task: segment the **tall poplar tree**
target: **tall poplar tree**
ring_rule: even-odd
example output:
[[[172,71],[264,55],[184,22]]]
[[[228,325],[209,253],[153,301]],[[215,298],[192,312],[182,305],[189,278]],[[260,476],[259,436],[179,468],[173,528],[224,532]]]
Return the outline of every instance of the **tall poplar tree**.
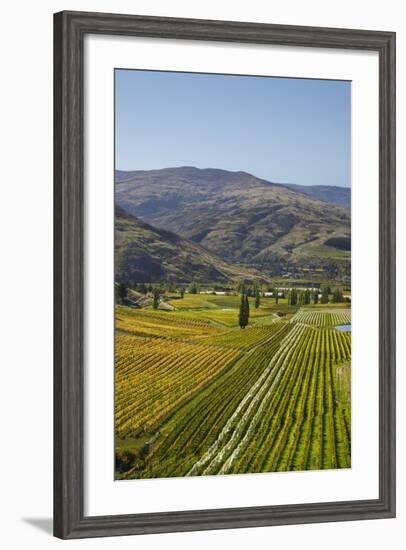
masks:
[[[127,296],[127,288],[125,284],[124,283],[120,283],[118,289],[118,294],[120,302],[121,303],[123,303]]]
[[[298,295],[296,289],[292,288],[290,294],[290,305],[297,305],[298,299]]]
[[[248,325],[249,321],[250,309],[248,297],[249,296],[245,296],[245,319],[246,323],[244,324]]]
[[[329,289],[328,287],[324,287],[322,291],[321,303],[326,304],[329,302]]]
[[[197,294],[198,292],[198,286],[196,282],[194,281],[193,280],[189,286],[189,292],[192,294]]]
[[[153,309],[158,309],[159,303],[160,292],[159,288],[153,288],[153,292],[152,290],[153,296]]]
[[[333,292],[333,302],[339,303],[344,301],[343,295],[341,290],[340,288],[336,288]]]
[[[248,324],[249,318],[249,307],[248,296],[247,296],[243,293],[242,292],[241,297],[239,315],[239,320],[238,318],[240,328],[246,328],[244,327]]]

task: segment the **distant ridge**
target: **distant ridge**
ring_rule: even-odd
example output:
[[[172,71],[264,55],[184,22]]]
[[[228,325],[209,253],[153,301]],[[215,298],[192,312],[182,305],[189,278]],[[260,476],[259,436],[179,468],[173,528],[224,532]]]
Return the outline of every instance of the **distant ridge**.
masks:
[[[206,179],[216,178],[232,174],[238,177],[243,175],[252,178],[256,177],[249,173],[244,171],[228,171],[220,169],[207,168],[201,169],[191,166],[183,166],[181,167],[167,168],[155,170],[143,171],[130,171],[116,170],[115,177],[116,183],[123,183],[128,182],[135,177],[156,175],[158,177],[163,172],[185,177],[198,177]],[[351,208],[351,188],[347,187],[323,185],[303,185],[287,183],[279,183],[259,178],[254,178],[270,185],[285,187],[296,192],[301,193],[318,200],[346,208]]]
[[[319,200],[335,205],[346,208],[351,208],[351,189],[347,187],[315,185],[317,186],[308,186],[292,184],[284,184],[285,187]]]

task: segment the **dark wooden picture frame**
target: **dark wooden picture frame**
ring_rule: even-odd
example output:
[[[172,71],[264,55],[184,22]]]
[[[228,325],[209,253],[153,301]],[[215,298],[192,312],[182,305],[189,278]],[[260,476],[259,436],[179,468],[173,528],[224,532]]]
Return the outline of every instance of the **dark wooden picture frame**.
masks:
[[[395,517],[395,34],[390,32],[306,27],[94,13],[62,12],[54,15],[54,535],[64,539],[73,538],[247,527]],[[375,51],[379,54],[380,133],[379,158],[380,164],[379,199],[380,203],[379,230],[380,264],[379,269],[380,287],[379,320],[380,332],[379,357],[379,499],[371,500],[155,513],[89,517],[84,515],[83,504],[84,487],[83,456],[84,443],[83,416],[84,406],[83,383],[83,284],[83,42],[85,34],[96,34],[268,44]]]

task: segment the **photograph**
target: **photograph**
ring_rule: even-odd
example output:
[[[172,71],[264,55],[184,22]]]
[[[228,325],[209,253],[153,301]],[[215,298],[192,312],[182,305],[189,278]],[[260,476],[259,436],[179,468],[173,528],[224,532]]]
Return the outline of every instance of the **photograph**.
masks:
[[[397,549],[406,536],[406,476],[398,475],[406,447],[400,423],[406,423],[406,376],[395,371],[406,357],[406,318],[399,309],[406,271],[406,247],[396,247],[397,228],[406,235],[406,185],[395,185],[406,173],[395,147],[406,148],[406,109],[396,107],[397,84],[406,88],[406,65],[406,34],[401,2],[367,6],[343,0],[338,10],[323,1],[261,2],[190,2],[185,1],[70,1],[4,3],[2,114],[4,138],[2,233],[5,251],[3,264],[2,419],[2,546],[7,550],[61,550],[61,540],[72,550],[134,549],[138,545],[144,550],[242,550],[275,547],[282,550],[351,550],[361,544],[369,550]]]
[[[115,282],[115,480],[121,480],[351,468],[351,81],[119,69],[115,69],[115,235]]]

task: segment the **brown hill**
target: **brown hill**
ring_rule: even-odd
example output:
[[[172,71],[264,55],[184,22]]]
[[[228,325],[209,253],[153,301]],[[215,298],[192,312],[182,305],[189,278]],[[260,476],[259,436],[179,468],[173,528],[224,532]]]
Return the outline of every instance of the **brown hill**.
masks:
[[[182,167],[159,170],[116,173],[116,203],[128,212],[159,228],[165,228],[201,245],[230,263],[256,267],[272,275],[279,275],[292,269],[313,272],[322,270],[330,277],[350,276],[350,251],[334,246],[335,242],[351,239],[350,211],[282,185],[263,180],[244,172],[230,172],[223,170]]]
[[[202,246],[166,230],[157,229],[116,207],[115,228],[115,259],[116,281],[122,281],[151,282],[167,280],[172,280],[177,283],[200,282],[225,282],[230,280],[251,282],[266,280],[253,270],[228,264],[224,260],[209,252]]]

